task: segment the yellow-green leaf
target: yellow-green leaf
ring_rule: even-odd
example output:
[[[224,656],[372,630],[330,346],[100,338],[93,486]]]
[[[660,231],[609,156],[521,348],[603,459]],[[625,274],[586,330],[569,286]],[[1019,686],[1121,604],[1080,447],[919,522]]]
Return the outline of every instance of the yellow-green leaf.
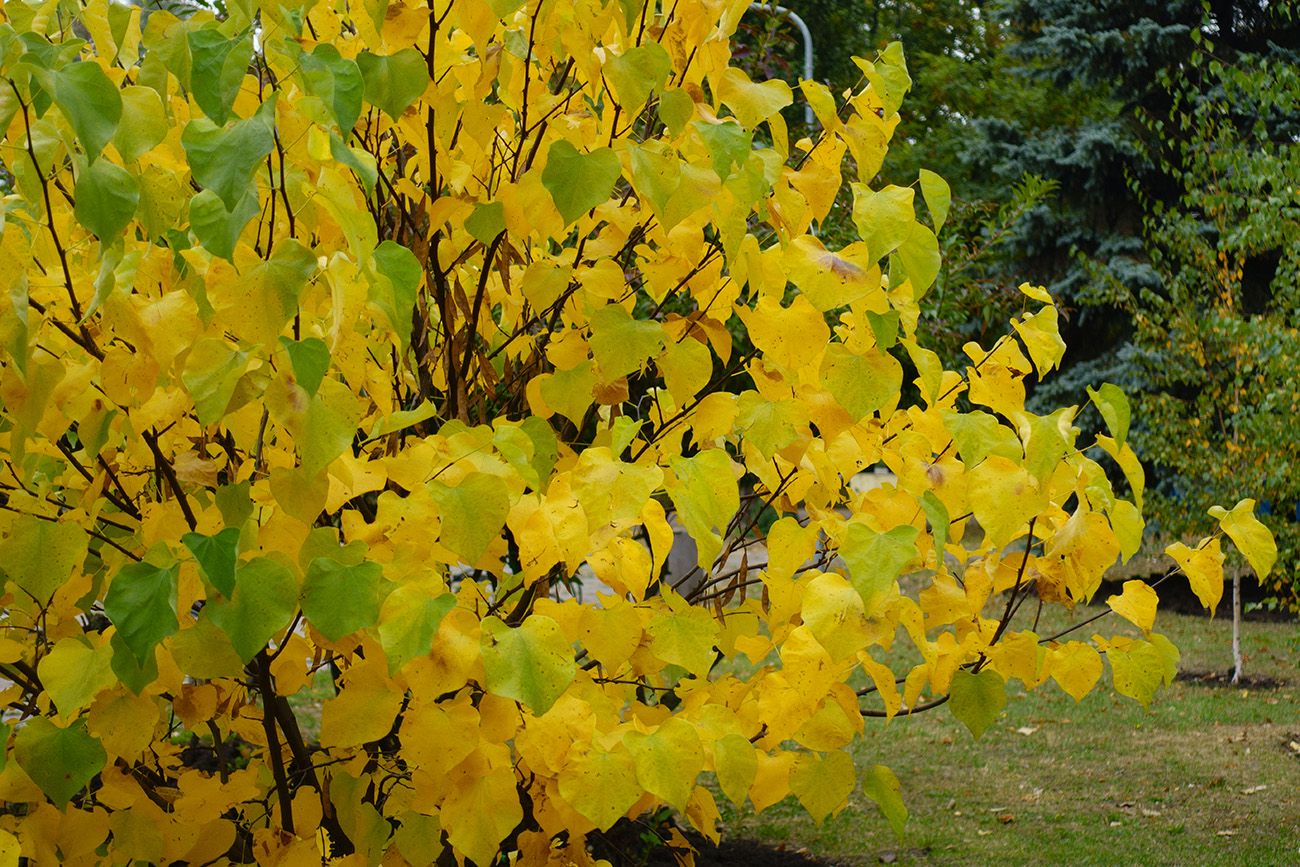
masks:
[[[874,191],[862,184],[854,184],[853,219],[868,249],[871,259],[879,260],[893,252],[908,238],[915,223],[914,194],[913,189],[890,185],[878,191]]]
[[[867,770],[863,777],[863,791],[874,802],[881,813],[888,821],[896,837],[902,840],[909,813],[901,796],[901,786],[894,772],[886,766],[877,764]]]
[[[710,449],[688,458],[677,458],[672,461],[673,480],[667,484],[667,491],[677,509],[678,519],[697,544],[699,567],[707,572],[722,549],[722,536],[739,507],[739,492],[730,457],[721,449]]]
[[[863,599],[864,609],[868,616],[875,616],[880,603],[888,597],[890,590],[903,568],[917,556],[916,542],[919,532],[915,526],[901,525],[881,534],[860,523],[850,523],[840,546],[839,555],[847,565],[852,583]]]
[[[860,355],[852,352],[841,344],[833,343],[827,347],[821,370],[822,382],[855,422],[878,410],[885,410],[896,400],[902,383],[903,373],[901,365],[888,353],[872,350]]]
[[[543,615],[531,615],[517,628],[512,628],[497,618],[488,616],[482,620],[482,656],[486,679],[485,689],[494,694],[521,702],[535,714],[545,713],[573,681],[575,675],[574,652],[556,621]]]
[[[559,791],[562,798],[600,830],[605,831],[626,814],[641,796],[643,790],[638,783],[636,766],[631,756],[621,748],[610,751],[593,750],[568,762],[559,775]]]
[[[636,114],[644,104],[651,92],[662,88],[672,68],[671,60],[667,52],[657,41],[648,41],[609,59],[601,71],[613,89],[620,107],[631,116]]]
[[[282,564],[266,557],[259,557],[242,564],[236,570],[235,591],[230,601],[208,604],[203,613],[230,638],[233,647],[243,662],[247,663],[274,637],[280,637],[286,629],[297,607],[299,589],[292,573]]]
[[[807,811],[816,824],[820,825],[827,816],[843,808],[856,785],[856,774],[852,758],[846,752],[834,751],[822,757],[815,754],[800,755],[791,770],[790,779],[790,789]]]
[[[93,649],[82,639],[70,637],[59,640],[40,661],[37,670],[42,685],[62,717],[71,719],[81,710],[89,706],[97,693],[114,685],[116,679],[111,666],[112,650],[108,643]]]
[[[678,810],[684,810],[697,777],[704,767],[704,755],[698,734],[691,724],[675,717],[663,722],[653,733],[628,732],[623,739],[635,763],[637,780],[646,791],[660,798]]]
[[[1117,444],[1121,447],[1125,444],[1130,422],[1131,411],[1127,397],[1119,387],[1110,383],[1105,383],[1097,390],[1087,386],[1087,393],[1100,412]]]
[[[1134,699],[1145,708],[1149,707],[1150,702],[1158,688],[1172,679],[1169,651],[1173,646],[1166,641],[1164,649],[1149,641],[1136,640],[1125,646],[1113,642],[1107,650],[1107,658],[1111,666],[1113,683],[1116,692]],[[1172,659],[1173,670],[1176,671],[1176,657]]]
[[[951,202],[951,191],[947,182],[939,175],[927,169],[921,168],[919,174],[920,187],[931,216],[934,232],[938,234],[946,220]]]
[[[731,733],[717,740],[713,743],[714,766],[719,785],[725,795],[738,807],[743,805],[756,776],[758,763],[754,746],[748,739],[738,734]]]
[[[379,563],[368,561],[355,565],[346,565],[328,557],[318,557],[311,561],[303,584],[301,604],[304,616],[328,639],[334,641],[375,624],[378,620],[381,603],[385,594],[381,588],[382,568]]]
[[[1242,553],[1261,583],[1271,571],[1278,557],[1277,545],[1270,530],[1254,516],[1255,500],[1243,499],[1236,504],[1230,512],[1216,505],[1208,513],[1219,521],[1219,525]]]
[[[751,130],[793,102],[793,94],[789,86],[779,79],[754,83],[744,71],[736,67],[727,66],[713,81],[718,100],[731,109],[745,129]]]
[[[468,565],[474,565],[481,559],[491,543],[500,534],[510,507],[508,490],[500,477],[474,471],[454,485],[445,485],[436,481],[429,483],[429,490],[438,506],[441,525],[439,542],[464,560]]]
[[[29,515],[14,515],[8,529],[8,536],[0,544],[0,567],[12,583],[41,604],[47,603],[56,590],[68,580],[73,570],[80,567],[86,555],[88,538],[84,530],[72,522],[45,521]]]
[[[592,333],[590,345],[604,381],[610,382],[637,370],[651,357],[658,354],[664,343],[663,327],[656,322],[636,320],[620,305],[610,304],[598,310],[590,316]]]

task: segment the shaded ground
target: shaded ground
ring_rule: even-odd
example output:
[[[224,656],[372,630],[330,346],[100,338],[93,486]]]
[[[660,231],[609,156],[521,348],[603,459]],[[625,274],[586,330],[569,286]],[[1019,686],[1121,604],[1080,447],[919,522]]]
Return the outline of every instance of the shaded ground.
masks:
[[[806,850],[782,846],[774,846],[750,840],[722,841],[720,846],[715,847],[707,845],[701,847],[696,857],[696,867],[841,867],[844,862],[819,859]]]

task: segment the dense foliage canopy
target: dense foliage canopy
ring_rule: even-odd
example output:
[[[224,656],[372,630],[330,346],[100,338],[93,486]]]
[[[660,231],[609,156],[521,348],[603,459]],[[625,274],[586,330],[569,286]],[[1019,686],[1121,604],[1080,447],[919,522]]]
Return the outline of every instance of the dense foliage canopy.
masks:
[[[899,783],[883,765],[857,772],[845,746],[884,734],[874,721],[945,704],[977,737],[999,714],[1007,679],[1087,694],[1109,664],[1115,689],[1144,703],[1173,675],[1177,652],[1154,628],[1156,591],[1137,580],[1107,600],[1144,638],[1040,636],[1017,613],[1091,598],[1107,568],[1141,543],[1143,471],[1127,441],[1129,404],[1115,387],[1093,391],[1088,409],[1026,410],[1025,383],[1054,369],[1064,352],[1050,295],[1025,283],[1011,329],[951,371],[921,341],[918,306],[937,277],[949,188],[931,172],[905,187],[876,182],[910,79],[898,44],[857,63],[864,83],[844,101],[816,82],[801,83],[822,130],[792,142],[781,115],[793,92],[730,66],[729,39],[746,1],[521,0],[227,5],[221,17],[52,1],[6,4],[0,31],[0,129],[13,192],[5,198],[0,253],[8,309],[0,342],[4,705],[0,848],[41,862],[306,861],[351,853],[361,863],[445,860],[586,863],[588,843],[623,819],[668,804],[704,835],[716,836],[717,794],[760,810],[792,794],[817,820],[839,809],[858,786],[901,826]],[[1242,501],[1201,544],[1169,551],[1206,598],[1222,590],[1220,536],[1228,534],[1263,573],[1272,562],[1271,540]],[[815,233],[847,183],[856,240],[828,249]],[[665,580],[672,519],[695,541],[696,568]],[[326,688],[317,738],[306,736],[304,692]],[[1075,415],[1096,410],[1108,433],[1080,442]],[[850,481],[870,467],[888,467],[896,480],[864,491]],[[595,600],[573,597],[593,577],[613,590]],[[1126,476],[1132,497],[1117,495],[1107,468]]]

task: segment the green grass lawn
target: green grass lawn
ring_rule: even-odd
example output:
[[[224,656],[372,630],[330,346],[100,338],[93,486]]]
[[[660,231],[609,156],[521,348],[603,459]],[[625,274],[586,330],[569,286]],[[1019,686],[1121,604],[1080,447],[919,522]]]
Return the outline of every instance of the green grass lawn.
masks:
[[[854,749],[859,765],[886,764],[898,774],[910,815],[905,838],[899,842],[868,798],[856,791],[846,809],[817,828],[792,798],[759,815],[724,809],[725,836],[807,849],[818,856],[848,864],[988,865],[993,864],[1094,865],[1300,865],[1300,752],[1289,743],[1300,745],[1300,625],[1293,623],[1246,623],[1243,642],[1247,674],[1284,682],[1276,689],[1241,689],[1179,681],[1156,697],[1149,711],[1113,693],[1106,679],[1078,704],[1049,682],[1031,693],[1011,685],[1005,712],[977,743],[945,708],[887,722],[871,719]],[[1230,620],[1160,613],[1155,626],[1182,650],[1182,671],[1226,671],[1230,666]],[[1096,608],[1056,614],[1038,630],[1043,635],[1096,613]],[[1124,621],[1114,616],[1085,627],[1077,637],[1126,631]]]

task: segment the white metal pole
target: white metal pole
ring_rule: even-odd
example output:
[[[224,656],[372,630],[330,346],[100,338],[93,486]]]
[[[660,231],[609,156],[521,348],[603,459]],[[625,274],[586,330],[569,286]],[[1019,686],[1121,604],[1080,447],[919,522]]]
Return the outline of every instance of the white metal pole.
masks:
[[[773,3],[761,2],[752,2],[749,6],[750,10],[771,12],[784,16],[790,20],[800,32],[803,43],[804,53],[804,69],[803,76],[805,80],[812,80],[814,76],[814,52],[812,35],[804,20],[797,14],[787,7]],[[816,119],[811,106],[805,99],[805,124],[811,127]]]

